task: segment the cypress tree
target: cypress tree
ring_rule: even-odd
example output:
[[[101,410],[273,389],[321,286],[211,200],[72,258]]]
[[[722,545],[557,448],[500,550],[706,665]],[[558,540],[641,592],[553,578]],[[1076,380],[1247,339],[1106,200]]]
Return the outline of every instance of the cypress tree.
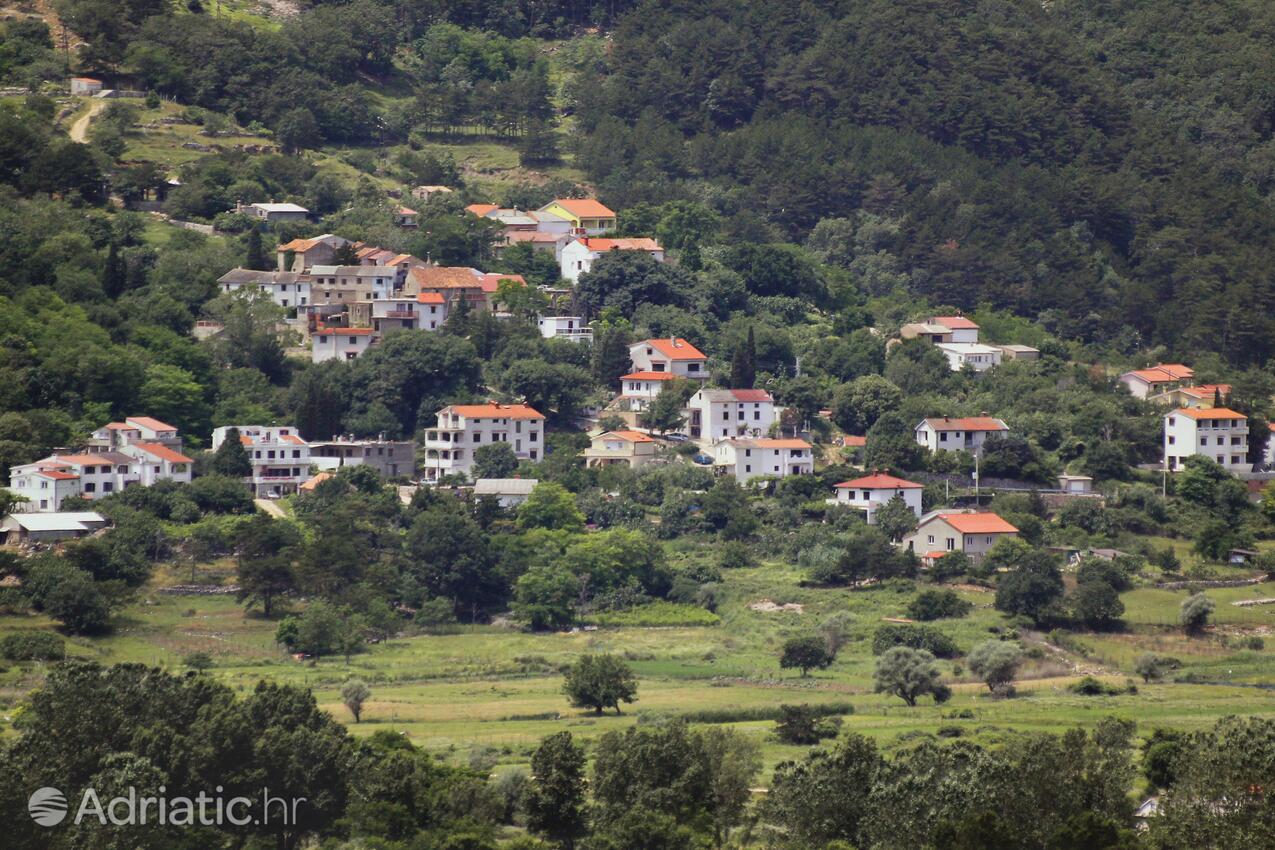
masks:
[[[127,289],[127,268],[123,260],[119,255],[117,246],[113,241],[109,247],[101,282],[104,293],[110,298],[117,298]]]
[[[731,389],[753,389],[756,379],[754,334],[751,325],[748,330],[746,342],[736,348],[732,356],[731,375]]]
[[[255,226],[249,230],[247,238],[247,247],[245,263],[246,268],[254,270],[269,270],[267,259],[260,230]]]

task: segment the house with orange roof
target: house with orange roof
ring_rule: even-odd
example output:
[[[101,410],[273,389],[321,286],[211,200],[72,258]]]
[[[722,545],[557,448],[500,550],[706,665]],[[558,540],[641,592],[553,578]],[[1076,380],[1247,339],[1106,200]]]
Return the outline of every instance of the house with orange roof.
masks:
[[[632,344],[629,348],[633,372],[653,372],[668,373],[678,377],[706,380],[709,376],[707,366],[707,356],[683,338],[661,338],[645,340]]]
[[[639,412],[644,411],[670,381],[677,380],[680,376],[670,372],[637,371],[621,376],[621,392],[614,402],[614,408],[622,411]]]
[[[551,213],[570,222],[573,231],[589,236],[596,236],[617,227],[617,214],[595,199],[556,199],[541,207],[538,211]]]
[[[602,433],[592,438],[590,447],[583,452],[587,467],[597,467],[619,465],[635,468],[646,465],[654,461],[657,453],[658,443],[647,434],[631,430],[616,430]]]
[[[211,446],[214,451],[226,441],[232,429],[237,430],[240,441],[248,455],[253,471],[243,481],[252,491],[255,498],[275,498],[297,492],[299,486],[310,478],[311,472],[309,445],[292,426],[239,425],[218,427],[213,430]]]
[[[903,325],[900,329],[899,336],[903,339],[919,338],[936,344],[943,343],[956,343],[961,344],[978,343],[979,328],[977,324],[965,317],[958,315],[929,317],[921,321]]]
[[[1248,459],[1249,430],[1247,416],[1225,407],[1193,408],[1182,407],[1170,412],[1164,416],[1164,443],[1163,448],[1164,468],[1170,471],[1179,471],[1187,457],[1200,455],[1213,460],[1231,472],[1250,472],[1253,466]]]
[[[1127,387],[1134,397],[1144,399],[1190,381],[1194,375],[1193,369],[1182,364],[1157,364],[1157,365],[1127,372],[1119,376],[1118,380]]]
[[[710,441],[745,436],[766,436],[779,416],[771,393],[760,389],[713,389],[701,388],[687,400],[687,416],[682,432],[693,439]]]
[[[375,333],[383,335],[387,331],[403,329],[433,331],[440,329],[445,322],[448,314],[446,299],[438,292],[427,292],[412,296],[405,296],[375,300],[363,306],[367,306],[370,326]]]
[[[438,195],[452,194],[454,190],[449,187],[442,185],[421,185],[413,188],[410,193],[412,197],[418,200],[428,200],[431,196]]]
[[[1009,428],[1003,420],[994,417],[981,416],[977,417],[954,418],[942,417],[924,419],[915,429],[916,441],[933,453],[942,450],[953,451],[964,451],[978,454],[988,436],[994,434],[1004,436],[1009,433]]]
[[[732,438],[714,443],[714,467],[717,472],[733,475],[738,483],[743,484],[761,477],[783,478],[791,475],[812,474],[814,470],[813,447],[806,441],[794,438]]]
[[[308,275],[291,271],[265,271],[236,268],[227,272],[217,279],[217,286],[222,293],[229,294],[243,289],[247,289],[267,295],[273,303],[287,310],[294,310],[309,304],[311,280]]]
[[[648,237],[625,238],[576,237],[565,243],[559,252],[559,263],[562,277],[575,283],[581,275],[590,271],[595,261],[607,253],[624,251],[646,253],[658,262],[664,262],[665,252],[656,240]]]
[[[307,272],[312,265],[321,264],[331,264],[335,256],[337,249],[349,243],[348,239],[332,234],[325,234],[312,238],[298,238],[278,246],[276,250],[278,271]]]
[[[1175,387],[1149,397],[1148,401],[1176,408],[1204,408],[1225,406],[1232,392],[1232,386],[1228,384],[1201,384],[1203,385]]]
[[[374,329],[365,327],[335,327],[319,325],[310,334],[312,362],[319,363],[331,360],[353,360],[365,353],[377,341]]]
[[[103,90],[103,81],[95,78],[80,76],[70,78],[70,94],[80,96],[94,96]]]
[[[418,217],[419,213],[415,210],[405,206],[400,205],[395,209],[394,216],[394,224],[398,227],[408,229],[413,229],[418,227]]]
[[[868,524],[875,524],[877,511],[895,497],[900,497],[919,519],[922,514],[922,493],[925,486],[878,471],[870,475],[835,484],[835,498],[828,500],[834,504],[847,506],[862,511]]]
[[[19,509],[40,512],[59,511],[63,498],[75,496],[90,500],[96,500],[140,482],[134,457],[119,451],[93,451],[80,453],[57,452],[43,459],[10,468],[10,491],[27,500]]]
[[[497,313],[500,306],[495,297],[501,281],[510,280],[525,287],[527,281],[521,275],[511,274],[485,273],[470,267],[449,267],[430,266],[409,268],[402,294],[406,296],[415,296],[425,293],[436,293],[444,298],[449,312],[457,310],[463,300],[470,309]]]
[[[447,475],[471,476],[475,451],[483,446],[499,442],[508,444],[517,458],[532,461],[540,460],[544,453],[544,415],[527,404],[491,404],[449,405],[438,412],[436,426],[425,431],[424,479],[434,482]]]
[[[121,448],[121,452],[135,459],[134,470],[137,482],[144,486],[151,486],[162,480],[170,480],[188,484],[192,479],[193,459],[159,442],[133,442]]]
[[[122,421],[109,423],[94,431],[87,444],[90,448],[113,451],[131,443],[146,442],[158,443],[178,452],[182,451],[182,440],[177,427],[151,417],[144,416],[127,417]]]
[[[980,562],[999,539],[1018,536],[1018,529],[995,513],[983,511],[961,511],[946,509],[929,512],[920,518],[916,529],[904,538],[902,545],[925,562],[931,563],[949,552],[963,551],[974,563]]]

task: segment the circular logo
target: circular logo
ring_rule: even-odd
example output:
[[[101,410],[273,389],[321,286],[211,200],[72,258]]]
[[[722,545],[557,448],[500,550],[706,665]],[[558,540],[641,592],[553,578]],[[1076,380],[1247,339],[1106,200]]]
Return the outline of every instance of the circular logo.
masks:
[[[61,823],[67,815],[67,800],[60,790],[50,787],[43,787],[34,792],[29,799],[28,810],[33,820],[41,826],[52,827]]]

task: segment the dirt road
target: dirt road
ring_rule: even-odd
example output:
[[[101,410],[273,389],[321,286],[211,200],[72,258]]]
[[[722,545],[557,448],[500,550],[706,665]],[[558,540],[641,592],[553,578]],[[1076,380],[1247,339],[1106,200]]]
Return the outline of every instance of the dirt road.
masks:
[[[69,129],[69,135],[72,141],[79,143],[86,143],[88,129],[93,118],[107,106],[107,100],[90,100],[88,111],[74,122]]]

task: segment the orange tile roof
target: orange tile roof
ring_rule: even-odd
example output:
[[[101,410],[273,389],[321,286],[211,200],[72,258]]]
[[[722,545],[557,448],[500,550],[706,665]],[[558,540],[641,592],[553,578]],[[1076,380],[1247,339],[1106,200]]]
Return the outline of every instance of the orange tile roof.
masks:
[[[546,418],[542,414],[526,404],[484,404],[482,405],[451,405],[446,409],[458,415],[468,418],[503,418],[519,420],[540,420]]]
[[[924,485],[906,480],[882,473],[876,473],[872,475],[836,484],[835,488],[858,489],[921,489]]]
[[[126,417],[126,422],[132,424],[156,431],[171,431],[176,432],[178,429],[174,426],[165,423],[159,420],[149,417]]]
[[[615,213],[595,199],[556,199],[551,203],[556,204],[578,218],[616,218]]]
[[[644,237],[638,238],[588,238],[581,240],[590,251],[601,252],[628,250],[652,252],[664,250],[655,239]]]
[[[34,474],[54,480],[69,480],[78,479],[80,476],[76,474],[57,470],[39,470]]]
[[[396,212],[400,215],[418,215],[417,211],[412,209],[405,206],[399,206]]]
[[[89,77],[74,77],[73,80],[81,82],[94,83],[101,83],[102,81],[98,79]]]
[[[963,329],[971,329],[976,330],[980,327],[975,323],[967,318],[960,316],[947,316],[943,317],[933,317],[933,323],[942,325],[950,330]]]
[[[306,481],[299,485],[299,490],[309,492],[315,490],[318,485],[334,477],[334,474],[326,471],[320,471]]]
[[[373,333],[373,329],[369,328],[328,327],[319,326],[315,328],[314,334],[354,335],[369,335]]]
[[[621,380],[643,380],[660,381],[676,379],[678,376],[670,372],[640,371],[621,376]]]
[[[738,441],[742,445],[762,448],[785,449],[811,449],[812,445],[801,439],[783,438],[758,438]]]
[[[1169,415],[1180,414],[1194,420],[1209,419],[1247,420],[1247,416],[1231,409],[1218,407],[1219,408],[1179,408]]]
[[[684,339],[680,338],[669,339],[661,338],[657,339],[648,339],[636,344],[652,347],[664,356],[672,360],[706,360],[708,357]]]
[[[598,439],[609,437],[615,437],[629,442],[638,443],[654,442],[653,438],[646,434],[630,430],[615,430],[599,435]]]
[[[744,402],[769,402],[774,400],[769,392],[761,389],[732,389],[727,390],[737,401]]]
[[[154,443],[133,443],[136,448],[153,456],[172,463],[193,463],[192,459],[181,454],[163,445]]]
[[[1018,529],[995,513],[987,512],[962,514],[956,513],[945,513],[937,515],[954,529],[963,534],[1017,533]]]
[[[432,304],[444,304],[445,300],[441,293],[433,292],[424,292],[418,294],[416,299],[419,303]]]
[[[294,239],[287,243],[279,245],[277,249],[277,253],[291,251],[304,253],[322,242],[321,238],[316,237],[308,239]]]
[[[70,454],[68,455],[56,455],[51,460],[52,463],[58,465],[71,465],[75,466],[92,465],[114,465],[110,459],[96,454]]]
[[[136,430],[135,427],[124,422],[112,422],[104,426],[105,429],[112,430]]]
[[[482,276],[477,270],[467,267],[441,267],[430,266],[409,269],[408,276],[419,288],[428,289],[482,288]]]
[[[1130,371],[1121,376],[1121,378],[1131,376],[1136,377],[1146,383],[1165,383],[1190,379],[1194,374],[1193,369],[1181,364],[1160,364],[1144,369]]]
[[[482,275],[480,279],[480,283],[482,290],[486,293],[495,293],[498,289],[500,281],[508,280],[526,286],[526,280],[520,275],[514,274],[488,273]]]
[[[560,240],[567,238],[567,234],[536,231],[511,231],[505,233],[504,237],[506,241],[511,243],[528,242],[534,243],[538,242],[551,243],[555,243]]]
[[[305,441],[297,435],[287,434],[281,436],[281,440],[293,444],[306,445]]]
[[[1196,386],[1179,388],[1183,394],[1196,398],[1204,398],[1219,394],[1223,396],[1229,395],[1232,390],[1232,386],[1228,384],[1206,384]]]
[[[844,446],[849,447],[866,447],[866,436],[848,435],[844,437],[843,442]]]
[[[923,421],[938,431],[944,430],[955,431],[1005,431],[1009,429],[1002,420],[992,417],[951,418],[943,417],[941,418],[928,418]]]
[[[480,217],[485,217],[490,213],[500,208],[495,204],[472,204],[464,208],[469,212]]]

